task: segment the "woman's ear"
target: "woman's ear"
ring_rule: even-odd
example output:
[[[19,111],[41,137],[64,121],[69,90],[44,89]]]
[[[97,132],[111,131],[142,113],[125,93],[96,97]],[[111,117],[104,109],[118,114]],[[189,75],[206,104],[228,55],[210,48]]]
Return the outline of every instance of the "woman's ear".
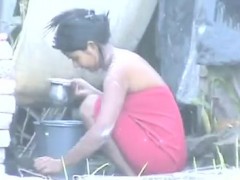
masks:
[[[87,44],[87,48],[85,52],[92,56],[95,60],[95,63],[98,64],[99,64],[100,58],[100,53],[98,45],[94,42],[92,41],[88,41]]]
[[[98,53],[98,46],[95,42],[91,41],[88,41],[87,44],[87,51],[91,52],[91,53],[95,52]]]

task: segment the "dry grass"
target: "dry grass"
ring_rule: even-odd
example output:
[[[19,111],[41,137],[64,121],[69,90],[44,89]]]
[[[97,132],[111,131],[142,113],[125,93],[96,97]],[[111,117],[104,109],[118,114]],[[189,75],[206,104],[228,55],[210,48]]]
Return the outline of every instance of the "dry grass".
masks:
[[[219,169],[208,168],[210,169],[195,170],[191,170],[177,173],[161,175],[140,176],[129,177],[125,176],[114,176],[94,175],[94,174],[79,176],[76,175],[71,178],[66,178],[66,180],[71,180],[69,179],[78,180],[215,180],[213,179],[222,180],[239,180],[240,178],[240,170],[235,168],[230,169],[224,168],[226,169],[217,168]],[[38,176],[39,178],[38,180],[43,179],[54,180],[58,180],[56,179],[52,179],[49,177]],[[31,180],[31,178],[28,179]]]
[[[240,170],[238,169],[211,169],[213,170],[191,171],[181,172],[177,173],[162,175],[142,176],[131,177],[121,176],[95,176],[91,175],[83,176],[75,176],[75,180],[109,180],[209,180],[213,179],[224,180],[228,179],[231,180],[239,180],[240,178]]]
[[[236,164],[235,168],[227,168],[223,155],[220,151],[219,147],[216,147],[218,156],[219,165],[215,165],[217,160],[213,159],[213,166],[204,168],[199,168],[197,167],[197,163],[195,158],[193,159],[193,163],[194,169],[176,173],[160,175],[141,176],[141,175],[144,171],[145,167],[146,169],[147,164],[144,166],[138,176],[133,177],[121,176],[103,176],[105,175],[100,176],[96,176],[96,171],[98,171],[107,166],[105,165],[104,165],[98,168],[97,169],[94,173],[82,176],[76,176],[78,175],[73,176],[73,180],[103,180],[101,179],[108,180],[108,179],[115,180],[147,180],[208,180],[212,179],[225,180],[227,179],[232,180],[239,180],[240,178],[239,160],[238,149],[238,141],[239,139],[240,138],[236,137],[236,152],[235,156],[236,160]]]

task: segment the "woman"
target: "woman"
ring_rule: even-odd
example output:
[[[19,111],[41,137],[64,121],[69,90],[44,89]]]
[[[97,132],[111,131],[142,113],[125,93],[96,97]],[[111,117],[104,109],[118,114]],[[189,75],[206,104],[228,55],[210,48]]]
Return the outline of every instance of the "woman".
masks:
[[[68,166],[72,165],[90,156],[99,149],[102,149],[121,171],[126,175],[137,175],[145,165],[144,174],[154,174],[175,172],[183,169],[186,161],[186,150],[184,132],[182,121],[177,105],[171,92],[163,80],[159,75],[143,58],[136,54],[127,50],[115,48],[109,42],[110,32],[108,19],[106,15],[97,15],[92,11],[81,9],[75,9],[63,13],[53,18],[49,25],[49,29],[57,28],[54,40],[54,47],[70,58],[75,66],[85,68],[91,71],[95,71],[101,68],[107,71],[103,86],[103,92],[99,91],[82,79],[78,79],[73,81],[76,96],[86,96],[79,109],[79,112],[88,129],[86,133],[79,141],[64,157],[65,164]],[[37,170],[45,174],[56,173],[62,170],[61,160],[49,157],[41,157],[35,160],[35,166]]]

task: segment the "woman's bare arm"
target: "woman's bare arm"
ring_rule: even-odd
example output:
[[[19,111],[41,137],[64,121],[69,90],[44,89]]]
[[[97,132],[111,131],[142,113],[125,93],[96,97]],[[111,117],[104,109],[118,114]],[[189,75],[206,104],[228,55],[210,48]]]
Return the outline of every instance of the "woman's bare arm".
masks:
[[[64,158],[66,165],[71,165],[75,164],[81,160],[87,158],[100,148],[104,143],[110,136],[115,124],[123,105],[127,91],[127,87],[125,79],[122,75],[115,72],[115,74],[111,76],[107,77],[104,83],[104,93],[102,97],[102,103],[101,110],[95,124],[93,125],[79,141],[67,154]]]

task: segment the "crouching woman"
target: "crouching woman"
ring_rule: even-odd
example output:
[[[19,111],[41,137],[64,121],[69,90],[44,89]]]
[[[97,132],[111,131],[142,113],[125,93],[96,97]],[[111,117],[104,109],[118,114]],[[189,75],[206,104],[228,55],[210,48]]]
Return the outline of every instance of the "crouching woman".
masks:
[[[78,142],[67,154],[63,155],[66,166],[71,166],[88,157],[94,154],[97,150],[102,149],[124,175],[137,175],[145,165],[144,175],[153,174],[169,173],[179,171],[183,169],[185,165],[187,157],[183,124],[179,110],[172,94],[169,88],[157,72],[149,65],[147,61],[138,55],[127,50],[117,48],[109,43],[110,32],[109,27],[109,22],[107,16],[103,14],[97,15],[92,11],[81,9],[74,9],[63,13],[53,18],[48,28],[57,28],[54,40],[54,48],[58,49],[72,61],[74,66],[84,68],[94,72],[100,69],[106,70],[106,74],[103,85],[103,92],[96,89],[91,85],[82,79],[73,80],[74,88],[76,97],[85,95],[85,98],[79,109],[79,113],[84,121],[88,129],[84,136]],[[62,170],[61,159],[54,159],[50,157],[40,157],[35,160],[35,167],[39,172],[47,174],[56,173]]]

